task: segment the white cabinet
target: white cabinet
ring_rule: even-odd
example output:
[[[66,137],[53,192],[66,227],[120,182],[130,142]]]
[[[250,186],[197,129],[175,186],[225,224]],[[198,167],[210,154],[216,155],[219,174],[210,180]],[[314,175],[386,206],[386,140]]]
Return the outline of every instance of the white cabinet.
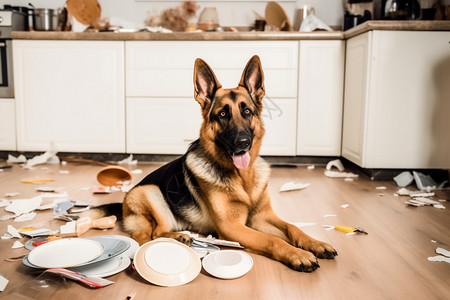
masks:
[[[345,48],[345,42],[340,40],[333,41],[300,41],[299,82],[298,110],[297,135],[297,155],[332,156],[340,156],[341,152],[341,142],[342,120],[344,64]]]
[[[406,168],[410,169],[431,168],[450,169],[450,163],[450,84],[450,32],[390,31],[372,31],[347,40],[342,156],[365,168]]]
[[[53,141],[57,151],[80,152],[125,152],[125,107],[124,84],[124,41],[55,41],[33,40],[13,40],[17,128],[17,147],[19,151],[40,151],[47,150]]]
[[[190,143],[198,138],[201,124],[201,119],[200,105],[192,98],[127,98],[127,151],[131,153],[157,153],[182,154],[186,151]]]
[[[0,101],[0,110],[1,114],[0,121],[0,150],[16,151],[16,142],[15,119],[15,114],[14,99],[2,98]]]
[[[264,102],[265,109],[263,119],[266,126],[266,135],[260,153],[264,155],[295,155],[296,143],[297,80],[298,66],[298,41],[195,41],[191,42],[169,41],[126,41],[126,85],[127,107],[127,152],[139,153],[181,154],[185,152],[190,141],[198,138],[201,121],[200,107],[194,99],[193,70],[195,59],[199,57],[205,60],[211,67],[224,88],[237,87],[244,68],[249,59],[256,54],[260,56],[265,76],[266,96]]]

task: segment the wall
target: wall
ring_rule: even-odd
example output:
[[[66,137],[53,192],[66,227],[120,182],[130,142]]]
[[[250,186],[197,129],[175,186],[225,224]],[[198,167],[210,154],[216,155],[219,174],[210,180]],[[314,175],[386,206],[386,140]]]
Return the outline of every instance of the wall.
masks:
[[[181,1],[123,0],[99,0],[102,10],[102,17],[110,17],[111,24],[127,27],[142,27],[149,13],[157,14],[163,9],[179,5]],[[197,1],[201,7],[199,13],[204,7],[211,6],[216,7],[218,11],[220,24],[224,26],[249,26],[253,24],[255,18],[252,10],[263,16],[267,1],[261,1],[251,0],[243,1],[233,0],[231,1]],[[293,23],[293,21],[297,5],[310,4],[316,7],[316,16],[329,25],[342,25],[344,9],[344,0],[289,0],[287,1],[278,1],[286,11]],[[0,0],[0,8],[5,4],[12,4],[16,6],[27,6],[30,2],[37,8],[56,8],[64,6],[66,0]]]

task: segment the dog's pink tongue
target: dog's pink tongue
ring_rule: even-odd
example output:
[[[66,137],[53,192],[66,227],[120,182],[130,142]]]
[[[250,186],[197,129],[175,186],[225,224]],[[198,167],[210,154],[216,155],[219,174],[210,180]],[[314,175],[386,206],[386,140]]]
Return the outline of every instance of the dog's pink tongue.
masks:
[[[233,157],[232,157],[234,165],[239,169],[247,168],[249,166],[250,160],[250,156],[248,152],[245,153],[240,155],[236,154],[233,154]]]

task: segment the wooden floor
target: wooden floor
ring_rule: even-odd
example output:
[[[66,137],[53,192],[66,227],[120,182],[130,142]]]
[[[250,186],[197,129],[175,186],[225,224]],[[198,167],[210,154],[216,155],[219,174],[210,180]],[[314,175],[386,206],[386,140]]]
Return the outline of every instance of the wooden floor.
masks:
[[[450,264],[443,262],[429,262],[427,257],[436,255],[435,248],[440,247],[450,250],[450,203],[443,203],[448,209],[442,210],[431,207],[409,207],[404,204],[406,198],[393,196],[397,188],[393,181],[374,181],[361,177],[352,182],[323,176],[323,165],[309,171],[304,165],[296,168],[273,168],[269,186],[274,210],[287,221],[313,223],[317,224],[302,228],[305,232],[334,246],[339,254],[335,260],[320,260],[320,268],[312,273],[299,273],[288,268],[280,263],[258,255],[250,254],[254,261],[253,269],[243,277],[233,280],[214,279],[203,270],[195,280],[183,286],[169,288],[156,286],[145,281],[130,267],[125,271],[107,278],[116,283],[101,289],[90,289],[69,280],[56,290],[51,286],[48,292],[37,293],[30,288],[30,284],[39,274],[22,265],[20,261],[7,263],[5,259],[27,253],[26,249],[11,249],[14,240],[0,240],[0,271],[10,282],[0,298],[8,299],[7,295],[14,291],[28,291],[32,299],[124,299],[136,292],[135,299],[337,299],[450,299]],[[36,184],[20,183],[24,179],[52,178],[56,181],[43,185],[57,188],[57,192],[67,192],[71,198],[90,202],[94,205],[122,201],[124,194],[119,191],[108,195],[92,195],[92,188],[97,185],[96,174],[102,166],[70,163],[66,166],[54,165],[40,165],[31,170],[24,170],[16,164],[12,169],[0,172],[0,200],[6,193],[19,192],[13,199],[28,198],[37,195]],[[59,228],[64,222],[51,219],[51,211],[39,212],[33,222],[17,223],[11,220],[0,221],[0,235],[4,234],[9,224],[18,228],[26,226]],[[348,236],[342,232],[324,229],[321,224],[362,226],[369,234]],[[312,183],[305,190],[280,193],[279,189],[282,184],[289,181]],[[147,173],[156,168],[159,164],[141,163],[129,169],[142,169],[144,173],[133,176],[133,183],[137,183]],[[108,231],[92,230],[83,236],[115,234],[126,234],[118,227]],[[450,199],[450,191],[439,191],[437,199]],[[0,217],[6,215],[4,208],[0,208]],[[377,190],[377,186],[386,186],[387,190]],[[62,174],[59,170],[68,170],[70,174]],[[350,204],[344,209],[339,208],[343,204]],[[18,300],[17,295],[8,298]],[[337,215],[334,217],[324,217],[324,215]]]

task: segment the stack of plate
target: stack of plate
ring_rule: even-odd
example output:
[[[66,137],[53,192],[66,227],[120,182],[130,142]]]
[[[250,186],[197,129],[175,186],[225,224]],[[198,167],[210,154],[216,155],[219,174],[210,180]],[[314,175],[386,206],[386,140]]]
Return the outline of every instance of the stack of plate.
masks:
[[[195,279],[200,273],[202,266],[200,259],[201,255],[193,249],[172,239],[163,238],[159,238],[143,245],[137,250],[134,259],[134,265],[138,273],[146,280],[154,284],[162,286],[176,286],[185,284]],[[240,277],[247,273],[253,267],[253,261],[251,257],[243,251],[227,250],[219,251],[218,247],[211,247],[210,253],[203,258],[203,267],[207,272],[213,276],[224,279],[232,279]]]
[[[32,268],[42,269],[53,268],[65,268],[91,276],[107,277],[122,271],[128,267],[131,262],[130,258],[133,257],[136,250],[139,246],[135,241],[127,237],[113,235],[115,236],[103,236],[87,238],[71,238],[52,241],[35,248],[26,256],[22,260],[25,265]]]

